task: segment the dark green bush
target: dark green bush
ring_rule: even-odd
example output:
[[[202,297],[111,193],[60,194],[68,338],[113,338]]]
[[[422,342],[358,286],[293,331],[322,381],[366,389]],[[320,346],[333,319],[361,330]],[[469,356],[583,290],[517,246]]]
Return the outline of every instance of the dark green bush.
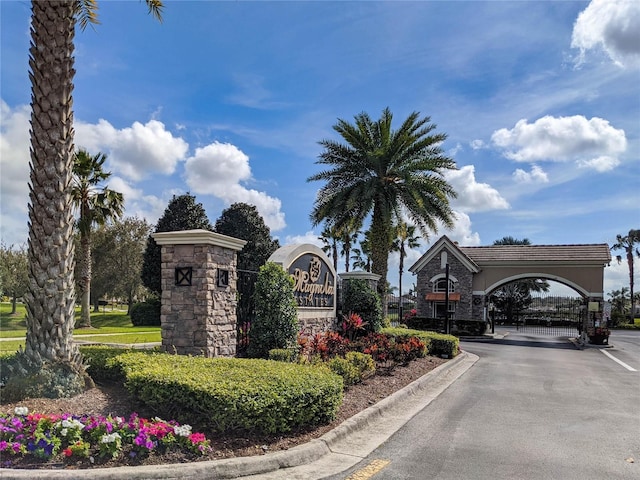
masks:
[[[126,376],[126,387],[160,416],[221,432],[239,430],[260,433],[284,433],[298,427],[326,423],[334,419],[342,400],[343,379],[325,367],[314,365],[304,365],[256,359],[207,358],[157,353],[149,354],[136,352],[122,354],[111,359]]]
[[[254,294],[255,306],[255,319],[252,323],[249,332],[249,342],[247,353],[249,357],[260,358],[267,358],[270,349],[293,348],[296,344],[298,331],[297,308],[293,287],[293,279],[281,266],[271,262],[268,262],[260,268]]]
[[[348,287],[345,289],[342,308],[344,312],[352,312],[360,315],[366,324],[364,328],[369,332],[378,332],[382,327],[383,318],[382,303],[376,291],[370,287],[369,283],[364,280],[357,279],[348,281]]]
[[[131,308],[130,315],[131,321],[134,326],[161,326],[161,300],[153,298],[143,302],[135,303]]]

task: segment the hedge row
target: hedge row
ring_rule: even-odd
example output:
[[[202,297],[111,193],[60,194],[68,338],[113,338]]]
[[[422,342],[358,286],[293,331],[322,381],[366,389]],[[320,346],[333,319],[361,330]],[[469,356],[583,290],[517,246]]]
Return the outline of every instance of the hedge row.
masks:
[[[102,360],[97,361],[91,352],[84,353],[92,359],[93,369],[102,369],[102,375],[113,376],[124,375],[126,388],[162,417],[175,419],[181,423],[186,422],[221,432],[239,430],[260,433],[284,433],[298,427],[326,423],[334,419],[342,402],[343,380],[327,368],[255,359],[210,358],[173,355],[156,352],[130,352],[113,355],[100,353]]]
[[[450,358],[455,357],[459,352],[459,339],[455,336],[428,331],[400,328],[383,328],[380,333],[386,334],[398,338],[403,338],[416,337],[426,344],[428,354],[434,356],[446,356]]]
[[[470,320],[450,319],[451,333],[457,335],[481,335],[486,332],[487,322],[480,320]],[[436,331],[441,332],[447,330],[443,319],[439,318],[421,317],[415,316],[403,319],[403,323],[410,329]]]

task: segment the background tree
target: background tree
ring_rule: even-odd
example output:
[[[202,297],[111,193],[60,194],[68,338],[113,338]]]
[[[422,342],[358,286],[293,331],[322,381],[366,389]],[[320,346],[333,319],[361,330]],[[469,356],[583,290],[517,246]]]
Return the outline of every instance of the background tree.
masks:
[[[631,313],[629,317],[630,323],[634,323],[635,307],[634,302],[635,298],[634,293],[634,253],[640,258],[640,249],[636,245],[640,244],[640,229],[631,229],[627,235],[617,235],[615,244],[611,246],[611,250],[624,250],[629,270],[629,287],[631,302]],[[616,258],[619,264],[622,262],[622,256],[617,254]]]
[[[364,232],[364,238],[360,240],[360,248],[354,248],[352,257],[353,265],[353,269],[359,269],[363,270],[367,272],[371,272],[371,247],[370,234],[369,230]]]
[[[318,238],[323,242],[322,250],[332,259],[333,266],[335,271],[337,272],[338,266],[338,246],[339,238],[337,230],[333,227],[326,224]]]
[[[608,293],[611,304],[611,321],[610,326],[614,327],[621,323],[623,323],[627,316],[626,314],[627,310],[627,297],[629,294],[629,289],[626,287],[622,287],[621,289],[612,291]]]
[[[28,261],[26,247],[23,245],[17,247],[13,245],[7,246],[3,243],[0,243],[0,292],[4,295],[10,296],[12,305],[11,315],[15,315],[17,310],[17,299],[23,296],[27,290],[28,284]]]
[[[359,226],[352,222],[345,225],[339,232],[339,238],[341,246],[340,253],[345,259],[345,271],[349,273],[352,246],[356,244],[360,233]]]
[[[549,284],[546,280],[538,279],[524,279],[502,286],[491,294],[491,299],[497,310],[501,312],[506,316],[509,323],[512,323],[514,319],[532,303],[531,292],[548,292],[550,288]],[[531,245],[530,240],[526,238],[522,239],[517,239],[511,236],[506,236],[501,239],[494,241],[493,245]]]
[[[370,215],[372,272],[380,275],[379,293],[382,297],[387,280],[388,258],[392,240],[392,227],[400,217],[401,211],[406,213],[411,221],[426,235],[431,231],[436,232],[439,222],[446,227],[453,226],[453,214],[449,201],[457,195],[443,176],[445,172],[456,168],[453,160],[444,155],[440,145],[446,138],[446,134],[434,134],[435,125],[429,123],[430,117],[420,119],[418,112],[412,112],[397,131],[392,129],[392,114],[387,107],[379,120],[373,121],[366,113],[356,114],[354,125],[341,119],[332,127],[346,143],[329,140],[319,141],[323,149],[316,163],[330,167],[310,177],[307,181],[323,181],[327,182],[319,190],[310,216],[314,226],[324,222],[339,229],[352,222],[360,228]]]
[[[421,237],[417,235],[415,226],[409,225],[403,221],[399,221],[395,228],[395,238],[392,244],[392,251],[396,251],[399,252],[399,284],[398,288],[399,292],[399,319],[402,320],[403,316],[402,284],[402,280],[404,265],[404,259],[407,254],[406,248],[410,249],[419,247]]]
[[[3,399],[20,399],[29,396],[45,396],[54,397],[71,396],[82,391],[90,380],[77,346],[72,340],[75,301],[73,239],[73,213],[71,191],[74,143],[72,96],[74,73],[74,40],[76,21],[84,29],[88,23],[97,23],[97,6],[95,1],[67,0],[48,2],[33,0],[31,4],[31,39],[29,65],[31,86],[29,218],[28,258],[29,285],[25,294],[27,331],[24,352],[19,352],[3,392]],[[145,0],[151,12],[159,18],[162,5],[160,0]]]
[[[94,225],[103,225],[108,221],[114,218],[118,218],[122,215],[124,204],[124,199],[122,194],[108,188],[104,184],[112,174],[103,170],[104,164],[107,158],[102,152],[92,156],[86,150],[80,149],[75,153],[73,168],[72,195],[74,203],[79,212],[79,217],[77,225],[80,236],[78,262],[80,274],[81,312],[79,327],[91,327],[90,312],[91,266],[91,235]]]
[[[145,245],[152,228],[145,220],[134,217],[129,217],[105,226],[96,232],[96,242],[94,242],[94,271],[98,274],[102,288],[99,291],[100,295],[91,299],[96,307],[97,301],[107,295],[126,300],[128,309],[126,314],[130,314],[134,300],[144,289],[141,279],[141,274]]]
[[[200,229],[212,231],[213,229],[201,203],[196,203],[195,197],[188,193],[178,196],[174,195],[155,227],[154,233]],[[161,247],[154,241],[153,237],[149,235],[144,253],[141,274],[142,283],[152,293],[160,297],[161,291]]]
[[[495,305],[496,309],[506,316],[507,323],[512,324],[518,317],[520,313],[530,306],[533,300],[531,296],[530,289],[522,282],[513,282],[498,288],[491,296],[491,302]]]
[[[218,233],[247,241],[244,247],[238,254],[238,269],[252,271],[257,271],[280,246],[277,239],[272,239],[269,228],[255,206],[244,203],[235,203],[223,211],[215,223],[214,230]]]

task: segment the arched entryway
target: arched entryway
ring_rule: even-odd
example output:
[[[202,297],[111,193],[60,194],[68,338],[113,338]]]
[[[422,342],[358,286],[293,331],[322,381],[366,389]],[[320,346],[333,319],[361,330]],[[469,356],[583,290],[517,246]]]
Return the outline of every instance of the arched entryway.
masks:
[[[444,274],[449,280],[456,278],[452,284],[445,279],[445,285],[450,285],[447,297],[448,303],[446,314],[451,319],[487,320],[490,294],[502,285],[521,280],[536,278],[553,280],[571,287],[583,298],[589,312],[595,314],[588,317],[596,321],[601,318],[604,301],[604,267],[610,263],[611,256],[608,244],[540,245],[501,245],[466,247],[457,244],[444,235],[408,270],[418,276],[416,283],[418,295],[417,311],[419,316],[432,317],[436,303],[441,301],[437,287]]]

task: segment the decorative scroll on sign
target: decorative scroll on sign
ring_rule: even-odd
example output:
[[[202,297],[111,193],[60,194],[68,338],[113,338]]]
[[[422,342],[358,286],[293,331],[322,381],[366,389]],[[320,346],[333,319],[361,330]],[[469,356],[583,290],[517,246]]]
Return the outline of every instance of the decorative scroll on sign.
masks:
[[[289,272],[294,280],[294,293],[299,307],[322,308],[333,308],[335,299],[334,276],[326,263],[319,256],[312,253],[305,253],[296,259],[289,267]]]

